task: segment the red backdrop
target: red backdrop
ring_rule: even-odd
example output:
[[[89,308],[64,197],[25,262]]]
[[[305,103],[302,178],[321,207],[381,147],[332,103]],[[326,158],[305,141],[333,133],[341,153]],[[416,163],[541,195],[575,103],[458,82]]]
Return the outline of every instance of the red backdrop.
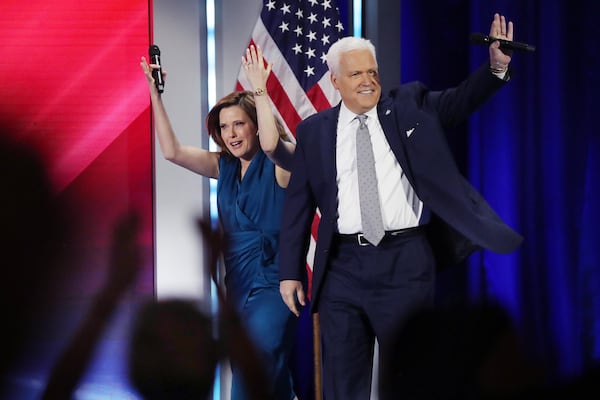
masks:
[[[47,311],[53,327],[39,335],[35,353],[26,362],[20,374],[31,381],[43,381],[56,356],[83,317],[106,273],[107,245],[114,220],[126,210],[133,207],[141,214],[143,225],[144,273],[128,299],[119,310],[104,338],[86,380],[86,389],[116,398],[127,398],[123,355],[134,304],[140,299],[153,294],[153,250],[152,141],[147,87],[139,65],[140,57],[147,53],[150,42],[150,6],[148,0],[28,0],[2,0],[0,6],[0,116],[3,121],[10,120],[13,128],[8,134],[40,151],[59,201],[68,207],[77,233],[65,243],[65,250],[76,256],[64,278],[56,305]]]

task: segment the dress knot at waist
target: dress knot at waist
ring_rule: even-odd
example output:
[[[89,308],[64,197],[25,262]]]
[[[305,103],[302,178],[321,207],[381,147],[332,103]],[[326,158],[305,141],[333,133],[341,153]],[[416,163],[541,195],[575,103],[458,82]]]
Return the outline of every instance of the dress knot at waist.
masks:
[[[252,254],[256,251],[260,251],[260,262],[264,267],[273,263],[277,254],[279,243],[279,231],[244,230],[230,233],[225,235],[225,252],[228,257],[238,254],[250,251]]]

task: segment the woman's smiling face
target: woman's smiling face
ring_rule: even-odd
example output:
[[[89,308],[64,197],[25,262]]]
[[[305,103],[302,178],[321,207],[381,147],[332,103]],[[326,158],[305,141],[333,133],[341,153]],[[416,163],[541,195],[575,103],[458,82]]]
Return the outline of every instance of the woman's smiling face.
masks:
[[[219,114],[219,119],[220,123],[219,127],[221,136],[229,152],[236,157],[247,161],[251,160],[259,149],[259,141],[257,135],[257,127],[242,108],[238,106],[231,106],[222,109]]]

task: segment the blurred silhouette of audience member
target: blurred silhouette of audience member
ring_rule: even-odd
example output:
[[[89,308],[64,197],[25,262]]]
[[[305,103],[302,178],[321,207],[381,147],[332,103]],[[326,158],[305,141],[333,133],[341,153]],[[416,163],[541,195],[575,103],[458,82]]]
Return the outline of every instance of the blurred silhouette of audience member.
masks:
[[[2,226],[0,230],[0,253],[2,257],[0,287],[0,312],[5,326],[0,331],[0,398],[4,398],[10,379],[10,375],[26,350],[32,333],[39,328],[35,322],[41,306],[49,303],[58,263],[61,256],[61,242],[66,233],[68,224],[56,202],[50,181],[47,175],[40,155],[31,147],[19,142],[13,136],[13,128],[9,121],[2,120],[0,136],[0,182],[2,182],[2,194],[0,198],[0,219]]]
[[[158,399],[205,399],[212,391],[218,361],[228,358],[239,366],[251,400],[263,400],[268,398],[267,379],[252,341],[244,329],[238,315],[223,293],[218,288],[219,302],[218,324],[214,324],[210,315],[202,311],[199,304],[186,299],[151,300],[143,304],[136,317],[130,337],[130,350],[128,359],[129,379],[142,397],[147,400]],[[105,284],[99,292],[91,309],[55,365],[41,399],[55,399],[70,398],[91,360],[97,344],[123,296],[135,281],[141,266],[140,248],[136,239],[139,231],[139,221],[136,214],[128,213],[116,226],[112,240],[108,276]],[[200,225],[209,250],[208,265],[213,265],[222,250],[220,236],[201,221]],[[207,272],[216,270],[207,266]]]
[[[233,301],[229,299],[219,282],[217,270],[225,245],[222,231],[213,229],[209,221],[198,219],[197,225],[202,238],[207,256],[207,261],[205,265],[205,276],[213,281],[218,302],[218,334],[219,346],[222,350],[222,357],[228,359],[230,363],[237,366],[237,370],[242,379],[245,390],[246,400],[263,400],[271,398],[272,389],[269,385],[270,380],[266,372],[266,367],[258,349],[244,325]]]
[[[190,300],[178,299],[170,299],[148,302],[139,310],[133,328],[130,341],[129,364],[129,379],[142,397],[147,400],[170,399],[207,399],[212,390],[217,366],[221,356],[221,350],[216,339],[211,317],[199,309],[198,305]]]
[[[510,318],[501,307],[493,305],[480,305],[469,307],[457,307],[446,309],[428,309],[420,311],[411,316],[399,330],[394,353],[388,355],[381,361],[387,363],[392,376],[380,377],[379,396],[381,400],[398,399],[398,393],[404,393],[406,399],[424,399],[465,400],[483,399],[487,400],[514,399],[524,393],[535,393],[543,384],[541,370],[525,357]]]
[[[33,341],[46,326],[44,313],[51,307],[61,287],[61,280],[68,272],[69,255],[64,252],[66,239],[72,235],[73,222],[55,194],[42,157],[36,149],[18,140],[18,133],[11,121],[3,119],[0,123],[0,177],[3,187],[0,206],[0,219],[2,226],[0,233],[0,253],[2,257],[0,296],[0,311],[8,329],[0,329],[0,398],[9,398],[16,368],[23,362]],[[108,276],[85,319],[59,357],[51,372],[42,397],[46,399],[70,398],[90,361],[97,344],[124,293],[134,282],[141,266],[140,249],[136,239],[139,229],[139,217],[133,213],[128,213],[115,226],[112,239]]]
[[[217,284],[218,312],[216,316],[211,314],[206,303],[190,299],[176,298],[148,301],[139,309],[131,332],[128,362],[128,372],[131,383],[145,400],[171,399],[207,399],[212,393],[218,364],[227,359],[237,364],[247,390],[246,394],[249,400],[264,400],[269,398],[267,379],[256,348],[243,326],[235,308]],[[213,230],[208,222],[199,219],[198,225],[206,250],[205,275],[207,279],[216,279],[217,261],[220,257],[223,246],[221,233]]]
[[[70,398],[90,363],[97,345],[128,289],[134,285],[142,266],[141,248],[138,241],[138,236],[140,229],[140,217],[134,212],[128,212],[116,223],[112,234],[108,265],[108,274],[104,284],[95,297],[94,301],[85,318],[59,357],[51,372],[41,399],[57,399]]]
[[[0,251],[3,257],[0,291],[0,311],[8,329],[0,329],[0,398],[5,399],[11,373],[28,349],[30,334],[41,330],[39,316],[47,309],[64,271],[61,264],[66,260],[62,251],[72,223],[58,203],[41,157],[34,149],[11,138],[10,124],[4,122],[0,137],[0,176],[4,187],[0,208],[0,220],[4,226],[0,233]],[[219,309],[216,327],[209,315],[202,313],[195,304],[180,300],[151,302],[141,309],[132,336],[130,362],[130,378],[145,398],[182,399],[189,393],[194,398],[200,398],[211,391],[218,361],[227,358],[239,366],[250,400],[268,399],[268,381],[258,353],[234,308],[227,300],[220,286],[216,284]],[[138,214],[129,212],[116,222],[112,236],[106,281],[97,294],[90,309],[54,365],[41,398],[46,399],[71,398],[91,361],[99,341],[127,290],[134,284],[142,266],[141,249],[137,239],[140,230]],[[216,282],[216,265],[223,249],[221,234],[212,230],[209,223],[198,221],[209,256],[206,265],[206,274]],[[173,339],[160,342],[162,346],[150,344],[164,336]]]
[[[549,382],[545,387],[539,390],[524,392],[514,400],[583,400],[596,399],[600,398],[600,365],[597,360],[596,363],[585,368],[583,372],[578,376],[573,377],[569,379],[561,379],[557,382]]]
[[[139,310],[130,336],[129,369],[129,379],[140,395],[146,400],[171,399],[207,399],[211,394],[218,364],[227,359],[236,364],[243,379],[249,400],[264,400],[269,398],[267,379],[256,348],[243,326],[239,315],[220,287],[216,285],[218,304],[218,312],[216,317],[209,312],[207,304],[189,299],[175,298],[148,301]],[[220,257],[223,248],[222,235],[211,228],[208,222],[199,219],[198,227],[204,241],[206,252],[205,275],[207,279],[216,280],[217,261]]]
[[[190,299],[172,298],[163,300],[152,300],[145,303],[138,311],[131,334],[128,364],[129,380],[144,400],[175,399],[208,399],[212,392],[218,364],[226,359],[237,362],[248,389],[249,400],[260,400],[269,399],[267,381],[255,348],[247,334],[242,328],[237,315],[231,315],[222,307],[231,307],[221,303],[220,321],[204,310],[202,304]]]

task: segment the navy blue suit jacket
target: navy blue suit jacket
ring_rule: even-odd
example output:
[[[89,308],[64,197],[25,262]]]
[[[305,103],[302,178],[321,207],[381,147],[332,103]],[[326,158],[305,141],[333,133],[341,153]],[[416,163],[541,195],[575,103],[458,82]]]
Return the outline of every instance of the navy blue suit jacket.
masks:
[[[511,252],[521,243],[522,237],[505,224],[482,197],[459,172],[447,143],[445,129],[463,121],[506,82],[490,74],[488,65],[484,65],[456,87],[442,91],[431,91],[418,82],[402,85],[387,96],[382,96],[377,106],[378,116],[388,143],[419,197],[433,214],[427,231],[438,265],[456,264],[477,249],[484,248],[501,253]],[[329,251],[337,229],[336,139],[337,123],[340,109],[339,105],[313,115],[300,123],[297,128],[297,142],[290,181],[287,190],[280,235],[280,280],[306,280],[306,256],[310,240],[311,227],[316,209],[321,213],[313,266],[311,305],[313,311],[317,311],[319,292],[326,274]]]

